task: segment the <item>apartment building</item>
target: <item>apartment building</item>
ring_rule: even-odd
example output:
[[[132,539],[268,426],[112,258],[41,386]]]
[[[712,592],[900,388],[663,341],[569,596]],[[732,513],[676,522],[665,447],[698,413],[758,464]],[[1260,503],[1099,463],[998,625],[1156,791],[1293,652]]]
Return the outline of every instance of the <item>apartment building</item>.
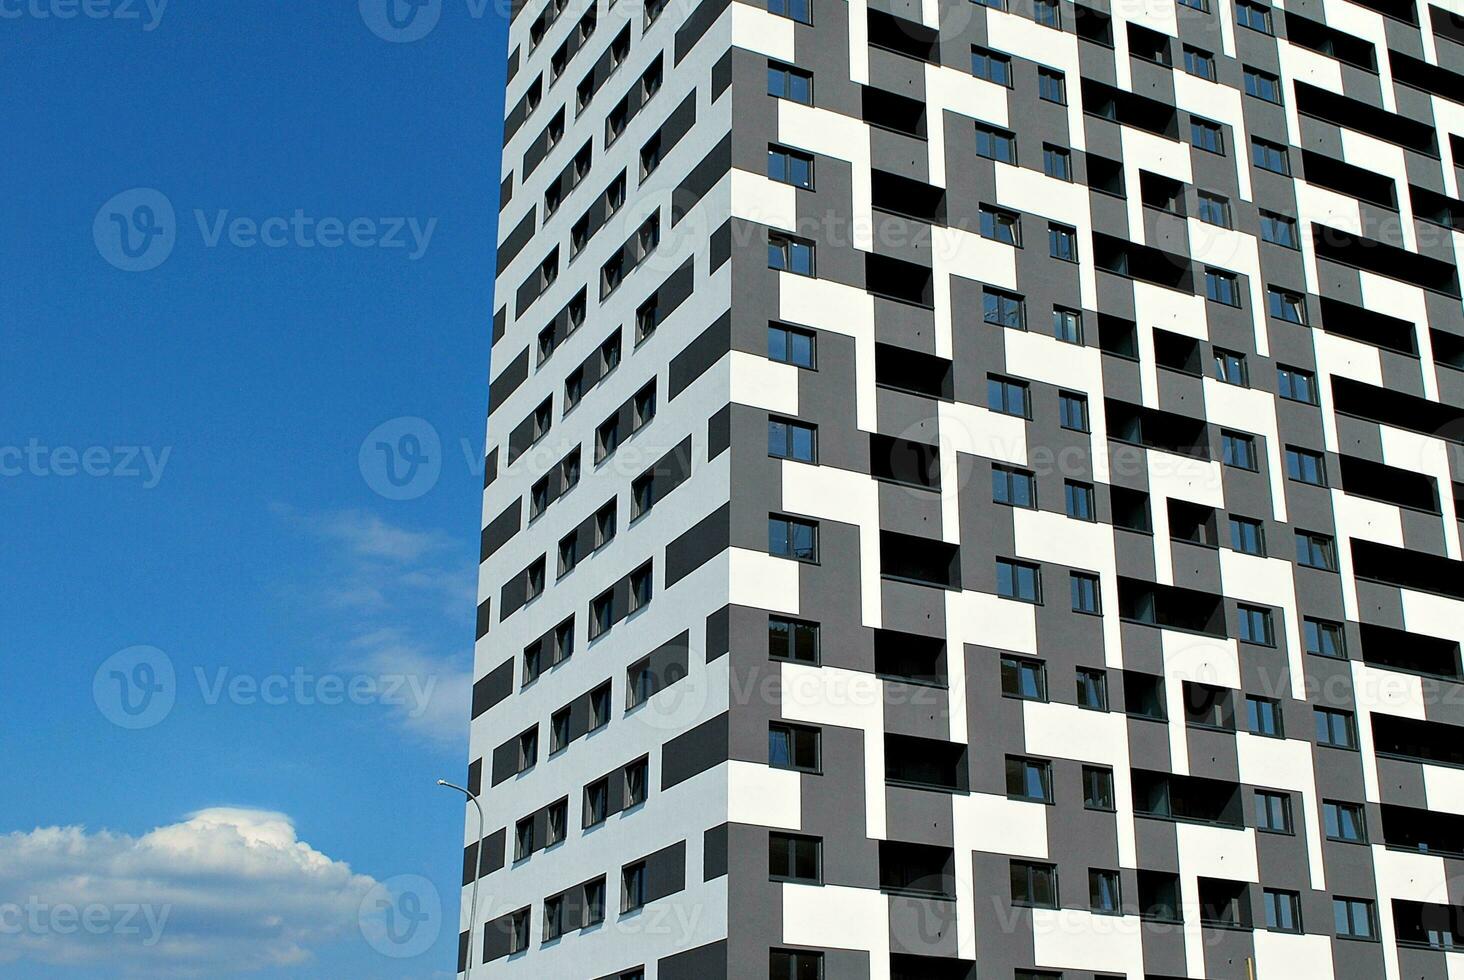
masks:
[[[1459,0],[922,0],[532,0],[512,14],[469,774],[489,823],[481,839],[468,808],[459,967],[490,976],[600,980],[1174,980],[1437,980],[1464,975],[1464,554],[1464,325],[1456,229],[1464,218],[1464,21]]]

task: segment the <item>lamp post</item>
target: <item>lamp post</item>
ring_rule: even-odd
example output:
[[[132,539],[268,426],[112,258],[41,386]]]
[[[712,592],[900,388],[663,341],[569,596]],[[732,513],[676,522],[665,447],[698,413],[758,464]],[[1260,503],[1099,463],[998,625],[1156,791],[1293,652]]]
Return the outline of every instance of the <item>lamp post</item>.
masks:
[[[475,860],[480,866],[473,869],[473,879],[471,889],[467,951],[464,974],[464,980],[470,980],[473,962],[474,936],[476,929],[477,900],[479,869],[481,865],[480,847],[483,839],[484,815],[478,799],[474,794],[465,788],[439,778],[436,785],[459,791],[476,807],[478,819],[477,845],[475,849]]]

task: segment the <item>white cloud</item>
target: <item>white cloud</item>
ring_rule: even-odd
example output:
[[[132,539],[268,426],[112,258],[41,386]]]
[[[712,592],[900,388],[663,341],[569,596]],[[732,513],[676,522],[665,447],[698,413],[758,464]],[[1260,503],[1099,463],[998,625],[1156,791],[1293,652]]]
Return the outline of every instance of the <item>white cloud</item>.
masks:
[[[311,959],[312,949],[344,938],[356,937],[362,900],[377,883],[299,840],[288,815],[258,810],[215,807],[138,837],[74,826],[42,828],[0,836],[0,963],[25,960],[56,965],[104,965],[111,971],[148,975],[204,975],[303,964]]]

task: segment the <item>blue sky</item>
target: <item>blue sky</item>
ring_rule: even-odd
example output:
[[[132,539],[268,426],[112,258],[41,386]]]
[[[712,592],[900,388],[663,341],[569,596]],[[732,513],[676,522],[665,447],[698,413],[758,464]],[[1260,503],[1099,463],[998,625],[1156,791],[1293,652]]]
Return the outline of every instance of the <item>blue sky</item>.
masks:
[[[407,44],[378,37],[354,0],[151,0],[37,0],[0,2],[0,129],[8,191],[0,228],[0,497],[4,502],[0,708],[0,973],[42,977],[191,974],[369,978],[453,975],[462,825],[462,802],[432,782],[466,777],[466,693],[470,672],[504,61],[504,19],[475,0],[435,0],[433,29]],[[141,715],[118,714],[124,684],[158,681],[160,665],[174,678]],[[406,946],[359,926],[361,906],[397,912],[392,938],[420,919]],[[119,235],[125,227],[145,266],[132,272]],[[89,929],[66,918],[66,909],[93,916]],[[431,922],[435,890],[444,922]]]

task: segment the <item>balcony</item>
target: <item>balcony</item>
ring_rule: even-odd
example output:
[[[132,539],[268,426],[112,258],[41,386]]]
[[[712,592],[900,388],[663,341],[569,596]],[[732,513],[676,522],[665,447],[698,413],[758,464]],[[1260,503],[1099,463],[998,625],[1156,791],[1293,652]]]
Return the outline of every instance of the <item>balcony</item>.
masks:
[[[1228,781],[1135,769],[1132,779],[1133,802],[1136,815],[1179,822],[1237,829],[1244,829],[1242,797],[1239,785]]]
[[[969,777],[967,763],[967,747],[963,744],[940,740],[901,735],[887,734],[884,738],[886,782],[891,785],[950,793],[963,793],[969,790]]]

